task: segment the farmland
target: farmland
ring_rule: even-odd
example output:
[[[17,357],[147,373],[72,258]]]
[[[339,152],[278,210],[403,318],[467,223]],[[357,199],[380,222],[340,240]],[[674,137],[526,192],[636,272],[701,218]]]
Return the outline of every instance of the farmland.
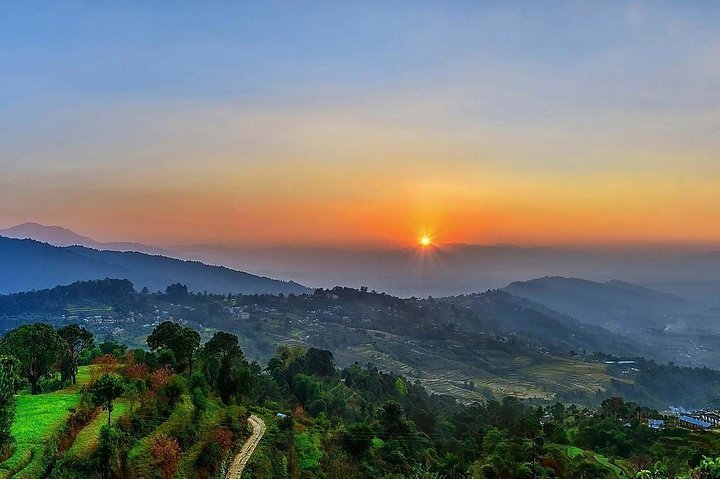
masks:
[[[15,444],[9,458],[0,464],[0,478],[21,477],[32,477],[35,470],[41,466],[45,449],[52,438],[64,425],[72,409],[78,405],[80,400],[80,387],[89,380],[89,367],[81,367],[78,376],[78,385],[73,387],[50,393],[36,395],[24,394],[18,395],[16,416],[12,429],[12,433],[15,439]]]

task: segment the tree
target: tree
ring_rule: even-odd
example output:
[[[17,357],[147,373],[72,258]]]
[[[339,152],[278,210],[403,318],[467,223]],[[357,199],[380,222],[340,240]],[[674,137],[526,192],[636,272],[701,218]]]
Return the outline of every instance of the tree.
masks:
[[[113,403],[124,391],[124,385],[122,379],[115,375],[105,374],[90,387],[90,392],[93,403],[104,408],[108,411],[108,426],[111,426],[111,415],[113,408]]]
[[[156,350],[170,347],[168,346],[183,327],[173,321],[164,321],[153,329],[152,333],[148,337],[146,341],[151,350]]]
[[[209,382],[215,386],[220,394],[222,400],[227,404],[231,396],[237,389],[238,382],[237,381],[236,369],[240,366],[244,358],[237,336],[222,331],[215,333],[211,339],[204,345],[202,354],[204,361],[204,371]]]
[[[65,344],[54,328],[46,323],[35,323],[24,325],[8,332],[3,339],[0,345],[0,352],[7,355],[11,355],[17,358],[20,364],[20,373],[30,382],[32,395],[39,393],[38,381],[43,377],[49,375],[60,358]]]
[[[211,339],[206,342],[203,348],[203,352],[206,357],[214,357],[221,360],[227,357],[243,359],[243,353],[239,346],[239,341],[236,335],[222,331],[220,331],[215,333]]]
[[[156,464],[161,468],[164,479],[172,479],[177,471],[180,458],[180,447],[176,438],[160,434],[154,440],[151,447],[151,452]]]
[[[179,364],[184,364],[186,361],[189,366],[189,372],[192,376],[193,366],[193,358],[200,345],[201,339],[200,334],[192,328],[183,328],[175,338],[174,351]]]
[[[86,329],[76,324],[70,324],[58,330],[58,334],[66,343],[61,372],[64,379],[70,379],[72,384],[77,384],[78,361],[82,352],[93,347],[94,343],[93,335]]]
[[[15,398],[15,394],[17,387],[17,373],[19,364],[16,358],[9,356],[0,356],[0,453],[4,452],[9,445],[14,441],[11,432],[11,428],[15,415],[16,403]]]
[[[720,479],[720,457],[716,458],[716,459],[704,457],[699,466],[697,470],[700,479]]]
[[[333,359],[333,355],[330,351],[322,350],[314,348],[310,348],[305,355],[305,370],[309,373],[325,377],[330,377],[336,373],[335,367]]]
[[[176,301],[186,298],[189,294],[187,286],[179,283],[174,284],[170,285],[166,288],[165,293],[168,297],[168,299]]]
[[[172,351],[179,367],[183,368],[188,365],[192,374],[193,358],[200,345],[201,338],[198,332],[190,328],[185,328],[171,321],[165,321],[156,327],[147,339],[147,344],[153,351],[161,349],[167,349]]]

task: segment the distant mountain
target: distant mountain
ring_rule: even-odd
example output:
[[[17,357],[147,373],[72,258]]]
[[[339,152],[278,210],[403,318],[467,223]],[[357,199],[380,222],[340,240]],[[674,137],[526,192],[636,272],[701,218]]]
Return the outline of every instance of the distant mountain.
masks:
[[[306,287],[293,282],[287,282],[254,275],[224,267],[210,266],[199,262],[179,260],[162,256],[134,252],[102,251],[81,246],[60,247],[28,239],[13,239],[0,236],[0,294],[47,288],[82,280],[112,278],[129,279],[139,291],[145,286],[152,291],[164,290],[166,286],[175,283],[185,283],[190,291],[200,292],[260,294],[301,293],[309,291]]]
[[[686,306],[685,301],[673,295],[618,280],[614,280],[602,283],[575,278],[555,277],[545,277],[526,281],[513,282],[503,289],[510,293],[544,305],[586,323],[626,332],[665,327],[674,312],[683,310]]]
[[[482,293],[448,297],[438,300],[459,306],[465,314],[456,314],[457,325],[464,330],[474,332],[487,332],[504,335],[515,335],[525,338],[545,347],[565,353],[572,351],[603,351],[621,355],[636,354],[640,352],[647,354],[642,343],[619,335],[599,326],[583,323],[565,314],[554,311],[543,305],[501,290],[492,290]]]
[[[48,226],[32,222],[31,221],[5,229],[0,229],[0,235],[8,238],[25,239],[31,239],[57,246],[84,246],[101,250],[132,251],[169,256],[176,256],[176,254],[168,250],[133,242],[100,242],[92,238],[78,234],[71,230],[60,226]]]

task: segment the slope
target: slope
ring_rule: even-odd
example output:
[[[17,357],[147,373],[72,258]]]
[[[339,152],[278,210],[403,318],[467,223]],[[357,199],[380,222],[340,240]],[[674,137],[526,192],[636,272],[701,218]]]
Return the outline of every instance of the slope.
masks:
[[[271,294],[308,292],[307,288],[296,283],[276,280],[222,267],[135,252],[101,251],[79,246],[59,247],[28,239],[12,239],[0,236],[0,294],[46,288],[82,280],[113,278],[129,279],[139,290],[146,286],[150,291],[162,290],[171,283],[185,283],[189,290],[222,293]]]

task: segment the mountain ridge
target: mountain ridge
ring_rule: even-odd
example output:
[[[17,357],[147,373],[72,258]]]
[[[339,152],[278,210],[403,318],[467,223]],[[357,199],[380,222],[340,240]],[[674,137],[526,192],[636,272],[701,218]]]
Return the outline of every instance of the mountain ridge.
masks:
[[[30,239],[15,239],[0,236],[0,263],[3,267],[0,271],[0,294],[48,288],[81,280],[116,278],[128,279],[140,289],[146,287],[151,291],[163,290],[168,285],[179,282],[187,285],[190,290],[200,292],[259,294],[282,294],[309,292],[309,288],[291,281],[285,281],[263,277],[221,266],[212,266],[196,261],[183,260],[140,252],[101,250],[80,246],[60,247]]]

